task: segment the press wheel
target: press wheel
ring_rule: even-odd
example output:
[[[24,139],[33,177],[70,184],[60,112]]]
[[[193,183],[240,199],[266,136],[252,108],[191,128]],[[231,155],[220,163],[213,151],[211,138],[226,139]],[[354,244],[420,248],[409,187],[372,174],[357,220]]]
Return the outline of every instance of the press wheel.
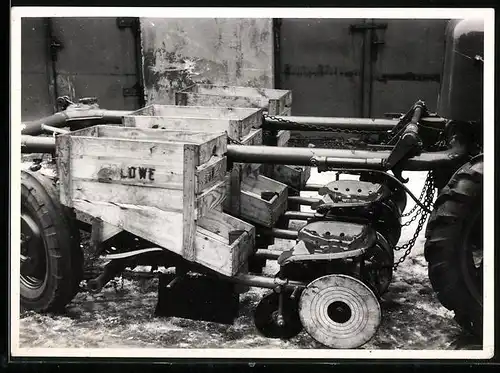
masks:
[[[342,349],[357,348],[369,341],[375,334],[381,322],[381,308],[376,296],[370,288],[355,278],[345,275],[336,274],[321,277],[309,283],[302,293],[299,302],[299,316],[305,330],[317,341],[329,347]]]

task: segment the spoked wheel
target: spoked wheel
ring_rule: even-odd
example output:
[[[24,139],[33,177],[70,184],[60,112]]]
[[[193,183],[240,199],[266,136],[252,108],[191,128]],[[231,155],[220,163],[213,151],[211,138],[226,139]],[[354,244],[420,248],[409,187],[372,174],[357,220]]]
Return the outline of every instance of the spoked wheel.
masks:
[[[279,302],[280,294],[273,292],[262,298],[257,307],[254,313],[254,322],[256,327],[261,334],[268,338],[290,339],[299,334],[302,330],[302,326],[298,312],[298,303],[297,299],[291,299],[289,291],[283,294],[283,301],[281,314],[282,319],[279,318]]]
[[[380,305],[376,296],[370,288],[360,281],[347,275],[327,275],[310,282],[302,293],[299,303],[299,315],[305,330],[317,341],[329,347],[343,349],[360,347],[371,339],[375,334],[380,324],[382,315]]]
[[[60,204],[55,188],[50,180],[43,176],[34,172],[22,171],[21,176],[21,221],[20,254],[20,299],[22,308],[38,311],[58,311],[71,301],[77,291],[83,275],[83,254],[79,244],[79,232],[69,214],[68,210]]]
[[[479,160],[465,165],[455,173],[448,184],[441,191],[436,201],[427,226],[425,250],[425,256],[429,265],[429,278],[440,302],[447,308],[454,311],[456,321],[465,329],[478,336],[482,336],[483,290],[483,207],[482,196],[483,162]]]

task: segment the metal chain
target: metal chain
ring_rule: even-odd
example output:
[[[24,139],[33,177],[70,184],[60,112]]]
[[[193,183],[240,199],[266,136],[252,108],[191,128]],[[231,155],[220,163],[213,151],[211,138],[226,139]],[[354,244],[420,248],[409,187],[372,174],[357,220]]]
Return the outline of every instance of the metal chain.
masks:
[[[425,182],[419,197],[419,201],[421,201],[423,200],[429,185],[426,180],[426,182]],[[410,216],[416,211],[419,206],[418,204],[415,204],[411,210],[407,213],[401,215],[401,217],[406,217]],[[410,225],[405,223],[403,226]],[[411,220],[414,221],[415,219]]]
[[[411,225],[423,211],[422,207],[421,209],[420,207],[416,212],[409,220],[402,224],[401,223],[401,227],[405,227]]]
[[[400,257],[393,267],[394,270],[397,270],[398,266],[405,261],[411,252],[421,231],[422,231],[424,225],[429,214],[429,213],[422,209],[421,209],[420,213],[421,215],[416,229],[413,236],[409,241],[402,245],[394,248],[395,251],[405,250],[404,254]],[[434,184],[434,178],[432,172],[429,172],[426,179],[425,184],[427,184],[425,197],[423,203],[426,207],[430,208],[434,200],[435,191]]]
[[[299,125],[304,127],[323,132],[330,132],[351,134],[366,135],[382,135],[387,138],[387,134],[383,131],[371,130],[366,130],[352,129],[342,128],[326,127],[319,125],[309,124],[303,123]],[[284,123],[294,124],[298,124],[298,123],[279,117],[274,116],[270,115],[266,115],[263,117],[273,120]],[[345,145],[345,141],[341,140],[335,140],[341,145]]]

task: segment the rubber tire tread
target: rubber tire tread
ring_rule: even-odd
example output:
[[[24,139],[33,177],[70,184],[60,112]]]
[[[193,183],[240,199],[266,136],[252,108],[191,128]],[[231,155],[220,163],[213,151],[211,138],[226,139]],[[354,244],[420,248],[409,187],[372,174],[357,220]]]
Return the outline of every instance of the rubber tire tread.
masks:
[[[20,287],[21,308],[41,312],[61,312],[74,297],[79,289],[80,282],[83,278],[83,267],[84,259],[83,252],[80,246],[80,237],[74,214],[71,210],[60,203],[56,188],[50,179],[38,173],[25,170],[21,171],[21,200],[22,206],[29,205],[37,214],[36,218],[39,225],[42,221],[41,228],[48,255],[48,277],[41,295],[34,299],[28,299],[21,283]]]
[[[477,208],[482,208],[483,202],[483,162],[480,160],[475,162],[470,162],[461,167],[452,177],[448,183],[440,192],[428,222],[425,234],[426,238],[424,254],[428,264],[428,274],[430,281],[440,303],[448,309],[454,311],[456,321],[466,330],[477,336],[482,336],[482,317],[483,309],[482,304],[475,299],[466,285],[462,271],[460,250],[463,250],[463,234],[468,223],[468,219]]]

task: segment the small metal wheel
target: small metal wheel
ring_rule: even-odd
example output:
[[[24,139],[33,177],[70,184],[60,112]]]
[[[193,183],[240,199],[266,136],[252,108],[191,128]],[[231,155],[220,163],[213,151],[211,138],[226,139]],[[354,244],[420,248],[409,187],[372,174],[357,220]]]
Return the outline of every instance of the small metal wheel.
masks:
[[[360,347],[371,339],[375,334],[381,322],[381,308],[376,296],[368,286],[353,277],[338,274],[323,276],[313,281],[303,290],[299,302],[299,316],[305,330],[317,341],[331,348],[347,349]]]
[[[255,310],[254,315],[254,322],[259,333],[268,338],[290,339],[299,334],[302,330],[302,326],[298,312],[298,299],[290,299],[291,293],[287,292],[283,293],[282,298],[282,302],[281,321],[279,315],[279,302],[280,294],[273,292],[262,298]]]

